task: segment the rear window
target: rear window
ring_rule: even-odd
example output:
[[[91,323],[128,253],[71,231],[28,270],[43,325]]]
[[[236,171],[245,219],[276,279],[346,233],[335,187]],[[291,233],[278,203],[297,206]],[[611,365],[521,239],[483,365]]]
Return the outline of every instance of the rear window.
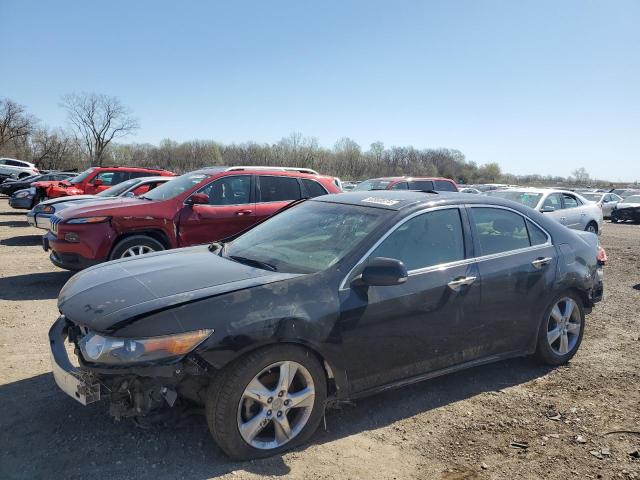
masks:
[[[370,179],[372,180],[367,180],[360,183],[353,189],[356,191],[362,191],[381,190],[385,190],[392,182],[391,180],[379,179]]]
[[[295,200],[301,198],[301,193],[299,184],[296,178],[281,176],[259,176],[259,203]]]

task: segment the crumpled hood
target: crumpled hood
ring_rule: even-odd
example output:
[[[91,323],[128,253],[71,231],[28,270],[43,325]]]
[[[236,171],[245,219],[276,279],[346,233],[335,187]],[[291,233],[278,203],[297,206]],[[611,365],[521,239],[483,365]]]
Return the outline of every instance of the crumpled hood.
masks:
[[[118,210],[123,208],[126,209],[131,207],[148,205],[151,201],[137,198],[123,197],[118,197],[108,202],[89,202],[86,204],[75,205],[73,209],[68,211],[74,212],[71,214],[66,214],[62,211],[59,215],[63,221],[72,218],[77,218],[91,216],[98,216],[103,215],[114,216],[118,214]]]
[[[640,208],[640,204],[638,203],[625,203],[624,201],[617,204],[616,205],[616,209],[633,208]]]
[[[58,300],[58,307],[61,313],[74,322],[100,332],[109,332],[130,319],[213,296],[292,278],[299,275],[274,272],[251,267],[219,256],[209,251],[206,245],[146,254],[139,258],[117,260],[92,267],[73,276],[61,290]]]

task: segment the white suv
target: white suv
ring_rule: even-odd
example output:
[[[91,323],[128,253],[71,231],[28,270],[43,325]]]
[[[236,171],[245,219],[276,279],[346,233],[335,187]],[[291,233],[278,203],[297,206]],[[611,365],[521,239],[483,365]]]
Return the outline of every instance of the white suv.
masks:
[[[8,177],[22,178],[40,173],[33,163],[20,160],[8,158],[0,158],[0,181]]]

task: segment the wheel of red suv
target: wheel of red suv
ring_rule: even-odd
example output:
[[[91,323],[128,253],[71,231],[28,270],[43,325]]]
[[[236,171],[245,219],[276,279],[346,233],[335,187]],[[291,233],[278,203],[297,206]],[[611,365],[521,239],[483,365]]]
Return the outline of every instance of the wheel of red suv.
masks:
[[[555,299],[546,310],[539,331],[536,354],[541,361],[550,365],[560,365],[568,362],[576,353],[582,340],[585,323],[585,315],[581,299],[573,293],[566,292]]]
[[[326,377],[322,366],[313,353],[295,345],[280,345],[259,350],[240,359],[227,367],[212,383],[209,389],[206,405],[206,413],[209,429],[216,442],[227,455],[238,461],[271,456],[292,448],[306,441],[316,430],[323,416],[326,397]]]
[[[110,260],[132,257],[166,249],[164,245],[154,238],[144,235],[135,235],[124,239],[117,243],[113,249],[110,256]]]

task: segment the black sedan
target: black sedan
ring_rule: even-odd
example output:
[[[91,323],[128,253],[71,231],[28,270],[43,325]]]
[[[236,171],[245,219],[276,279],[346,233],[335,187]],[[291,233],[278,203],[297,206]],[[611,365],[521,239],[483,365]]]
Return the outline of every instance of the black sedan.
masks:
[[[61,181],[77,175],[77,173],[61,172],[50,172],[52,173],[40,174],[18,179],[9,178],[0,184],[0,193],[10,196],[18,190],[27,189],[31,186],[31,183],[39,181]]]
[[[204,405],[210,431],[221,448],[234,459],[247,459],[277,454],[309,439],[320,423],[326,405],[413,383],[457,370],[512,357],[534,354],[546,364],[559,365],[571,360],[581,344],[586,315],[603,296],[600,255],[604,255],[594,234],[571,230],[533,210],[507,200],[462,194],[380,191],[328,195],[294,205],[228,242],[167,251],[106,263],[78,273],[62,288],[57,305],[61,314],[49,332],[54,374],[58,386],[84,405],[106,396],[115,417],[159,417],[165,409]],[[80,368],[72,366],[63,343],[72,342]]]

